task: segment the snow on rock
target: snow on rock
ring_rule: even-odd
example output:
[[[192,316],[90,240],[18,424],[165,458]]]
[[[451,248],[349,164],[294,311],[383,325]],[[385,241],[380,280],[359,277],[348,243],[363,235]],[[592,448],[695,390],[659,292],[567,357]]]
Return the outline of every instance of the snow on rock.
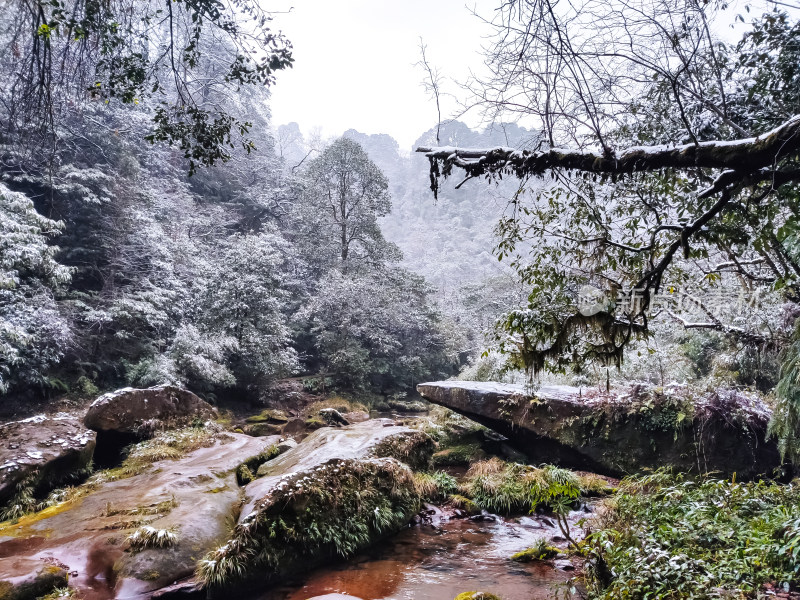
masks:
[[[61,413],[52,417],[43,414],[0,425],[0,507],[17,493],[17,486],[24,480],[33,487],[36,494],[42,494],[69,479],[78,471],[86,468],[92,459],[95,443],[95,434],[84,427],[77,415]]]
[[[216,418],[216,409],[190,391],[172,385],[164,385],[144,389],[124,388],[102,395],[93,402],[84,418],[84,424],[90,429],[100,432],[108,432],[130,436],[147,437],[153,430],[184,426],[198,419],[203,421]]]

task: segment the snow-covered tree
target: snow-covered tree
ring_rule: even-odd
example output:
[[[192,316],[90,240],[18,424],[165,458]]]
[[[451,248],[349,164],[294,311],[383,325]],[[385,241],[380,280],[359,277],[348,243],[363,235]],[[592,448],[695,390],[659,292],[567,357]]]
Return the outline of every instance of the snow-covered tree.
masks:
[[[218,99],[248,86],[268,86],[275,82],[275,73],[292,65],[291,44],[268,26],[273,16],[254,0],[177,0],[165,3],[142,0],[54,0],[46,2],[3,2],[4,24],[0,34],[0,66],[4,74],[0,92],[0,112],[5,138],[14,144],[14,152],[30,151],[26,160],[46,159],[52,167],[54,145],[68,116],[91,105],[105,104],[111,110],[121,105],[148,107],[149,127],[143,137],[152,142],[165,142],[181,150],[191,173],[199,166],[227,160],[236,145],[250,150],[253,146],[247,135],[252,123],[237,116],[230,103]]]
[[[33,202],[22,194],[10,191],[7,187],[0,185],[0,392],[6,391],[10,385],[23,383],[45,385],[47,381],[48,369],[57,364],[67,349],[71,340],[71,330],[69,321],[58,308],[53,295],[70,280],[70,270],[54,260],[58,248],[49,244],[50,239],[59,234],[64,224],[43,217],[36,212]]]
[[[515,176],[529,188],[515,196],[509,217],[501,224],[500,258],[510,258],[530,292],[528,306],[509,313],[500,326],[500,343],[521,366],[537,371],[548,367],[557,370],[591,361],[618,365],[627,347],[652,333],[652,318],[663,318],[689,330],[716,330],[737,343],[768,351],[785,346],[790,329],[782,316],[798,313],[790,307],[755,317],[732,309],[738,299],[781,290],[783,300],[794,305],[800,270],[793,248],[800,208],[800,122],[797,77],[800,28],[779,12],[763,16],[735,47],[713,37],[711,23],[724,4],[671,1],[610,3],[599,0],[555,9],[552,0],[505,3],[496,14],[497,41],[487,52],[490,76],[472,83],[473,99],[491,116],[517,114],[534,121],[542,132],[539,145],[525,151],[506,148],[422,148],[430,160],[434,193],[440,180],[459,169],[469,178]],[[800,414],[800,401],[793,396],[782,401]],[[709,303],[716,290],[728,295],[726,302]]]
[[[420,277],[393,265],[354,275],[332,269],[321,281],[314,296],[300,315],[308,321],[326,371],[331,372],[339,383],[359,387],[373,387],[386,391],[407,389],[424,380],[441,376],[451,370],[456,361],[448,357],[446,341],[438,326],[439,317],[429,302],[430,289]]]
[[[361,265],[399,258],[399,252],[393,245],[386,242],[380,229],[378,219],[390,212],[391,204],[387,179],[358,143],[344,137],[336,140],[310,162],[304,173],[307,183],[303,193],[300,210],[300,225],[303,229],[302,238],[313,242],[315,254],[329,265],[345,269],[357,268]]]
[[[220,339],[229,339],[233,341],[226,363],[240,385],[245,386],[263,383],[276,377],[289,375],[298,368],[297,353],[292,347],[288,322],[282,311],[288,293],[284,285],[289,250],[285,242],[276,231],[257,234],[236,236],[226,242],[217,259],[209,263],[213,271],[206,274],[206,280],[196,299],[192,317],[200,331]]]

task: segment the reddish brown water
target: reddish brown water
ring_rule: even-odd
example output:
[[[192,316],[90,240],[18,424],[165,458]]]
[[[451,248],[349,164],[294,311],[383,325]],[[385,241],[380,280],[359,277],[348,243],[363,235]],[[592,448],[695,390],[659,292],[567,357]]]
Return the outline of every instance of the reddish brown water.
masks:
[[[576,573],[558,570],[551,564],[520,564],[509,560],[509,556],[530,546],[538,536],[549,537],[557,533],[533,518],[521,518],[494,522],[444,521],[437,530],[425,525],[409,528],[378,547],[347,562],[315,570],[293,585],[285,585],[258,596],[256,600],[303,600],[328,594],[345,594],[365,600],[450,600],[463,591],[489,591],[505,600],[548,600],[553,597],[553,586],[564,583]]]

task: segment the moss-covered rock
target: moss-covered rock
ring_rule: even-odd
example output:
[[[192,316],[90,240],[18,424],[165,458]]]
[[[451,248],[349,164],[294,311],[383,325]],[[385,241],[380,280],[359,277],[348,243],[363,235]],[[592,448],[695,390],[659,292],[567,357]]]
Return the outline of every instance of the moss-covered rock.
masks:
[[[428,436],[386,420],[377,420],[336,428],[326,427],[314,432],[296,447],[260,466],[257,479],[245,487],[245,502],[237,525],[227,542],[206,556],[198,572],[208,584],[216,586],[232,585],[241,581],[260,582],[277,578],[334,555],[348,555],[405,525],[417,511],[420,499],[411,470],[396,459],[375,457],[376,448],[389,449],[404,457],[429,459],[434,444]]]
[[[279,425],[287,423],[289,419],[288,415],[283,411],[275,409],[266,409],[258,414],[247,417],[245,421],[250,424],[263,423],[269,423]]]
[[[6,581],[0,580],[0,600],[33,600],[46,596],[58,588],[66,588],[68,580],[68,572],[60,566],[48,564],[26,577],[17,578],[12,581]]]
[[[488,592],[474,591],[469,592],[464,592],[458,595],[454,600],[502,600],[497,596]]]
[[[449,502],[456,508],[464,511],[469,515],[481,514],[481,509],[476,503],[466,496],[459,494],[454,494],[450,496]]]
[[[246,434],[257,437],[262,437],[278,435],[282,432],[282,426],[277,424],[266,422],[257,422],[255,423],[245,425],[243,430]]]
[[[309,565],[336,556],[349,556],[369,545],[379,538],[402,528],[419,509],[420,502],[411,469],[392,458],[367,459],[332,459],[311,469],[299,471],[278,480],[240,521],[227,542],[206,556],[198,565],[198,576],[210,587],[224,587],[239,584],[243,581],[264,582],[307,569]]]
[[[420,384],[417,389],[426,398],[488,426],[509,438],[535,462],[551,462],[567,467],[617,476],[670,466],[681,471],[718,472],[728,477],[736,473],[738,479],[752,479],[764,474],[771,476],[781,463],[775,442],[764,439],[771,411],[759,397],[734,390],[691,390],[685,386],[662,388],[634,386],[610,395],[595,394],[590,398],[579,389],[565,386],[543,387],[530,395],[524,386],[486,382],[444,381]]]
[[[546,540],[540,539],[538,543],[527,549],[514,554],[510,558],[511,560],[517,562],[530,562],[548,560],[556,557],[561,551],[560,549],[547,544]]]

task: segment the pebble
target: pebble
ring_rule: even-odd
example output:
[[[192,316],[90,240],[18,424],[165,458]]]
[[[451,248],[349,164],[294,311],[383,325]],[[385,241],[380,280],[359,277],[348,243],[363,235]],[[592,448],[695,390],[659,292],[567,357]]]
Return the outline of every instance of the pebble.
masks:
[[[571,571],[575,569],[574,565],[568,560],[557,560],[553,563],[555,567],[563,571]]]

